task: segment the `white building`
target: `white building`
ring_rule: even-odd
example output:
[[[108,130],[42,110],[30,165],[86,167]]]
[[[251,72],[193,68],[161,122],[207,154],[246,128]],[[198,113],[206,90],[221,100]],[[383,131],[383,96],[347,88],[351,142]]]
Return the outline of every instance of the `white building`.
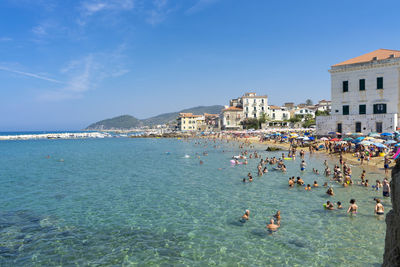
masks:
[[[247,118],[260,118],[262,113],[263,113],[267,114],[268,100],[267,96],[257,96],[256,93],[245,93],[245,94],[242,98],[244,117]]]
[[[267,114],[271,120],[276,121],[282,121],[290,119],[290,113],[286,107],[282,107],[271,105],[272,106],[268,106],[268,110]]]
[[[302,108],[298,108],[300,109],[295,110],[294,115],[297,116],[303,117],[303,118],[307,116],[305,115],[311,115],[313,119],[315,116],[315,109],[313,109],[308,107],[304,107]]]
[[[317,110],[320,111],[324,112],[326,111],[330,112],[331,110],[331,101],[324,100],[320,100],[316,106]]]
[[[316,121],[317,123],[317,133],[323,135],[333,131],[344,133],[351,132],[360,132],[366,134],[370,132],[391,132],[397,129],[400,103],[399,97],[400,81],[400,51],[394,50],[380,49],[332,66],[329,71],[331,75],[331,88],[332,110],[330,116],[318,116]]]
[[[242,128],[241,123],[243,120],[253,118],[259,119],[263,113],[268,115],[268,96],[257,96],[256,93],[246,93],[241,97],[230,100],[230,106],[223,110],[222,125],[224,129],[237,129]]]

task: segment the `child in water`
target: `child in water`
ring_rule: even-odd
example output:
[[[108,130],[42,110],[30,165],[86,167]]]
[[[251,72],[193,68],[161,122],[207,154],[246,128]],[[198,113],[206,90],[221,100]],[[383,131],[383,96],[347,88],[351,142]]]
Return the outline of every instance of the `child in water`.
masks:
[[[306,192],[307,190],[310,191],[311,191],[311,186],[312,185],[308,184],[307,185],[305,188]]]
[[[341,203],[339,200],[337,203],[337,209],[342,209],[343,208]]]

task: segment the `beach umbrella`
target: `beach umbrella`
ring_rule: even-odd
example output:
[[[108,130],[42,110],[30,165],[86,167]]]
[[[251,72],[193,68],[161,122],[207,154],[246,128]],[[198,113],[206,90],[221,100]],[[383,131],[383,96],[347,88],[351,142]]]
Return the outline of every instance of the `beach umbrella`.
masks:
[[[361,142],[361,140],[357,139],[353,139],[351,142],[356,144]]]
[[[368,141],[363,141],[359,143],[362,145],[368,146],[374,144],[372,142]]]
[[[309,138],[309,140],[314,141],[315,139],[316,138],[311,136],[307,138]]]
[[[303,140],[306,141],[310,141],[310,138],[306,137],[304,137]]]
[[[364,140],[366,138],[364,137],[358,137],[355,139],[360,140]]]
[[[350,136],[351,135],[354,133],[349,132],[344,135],[346,135]]]
[[[336,143],[340,144],[346,144],[348,142],[344,141],[340,141]]]
[[[379,134],[374,132],[370,132],[368,135],[368,136],[373,137],[380,137],[380,135]]]
[[[351,135],[356,136],[362,136],[364,134],[360,133],[354,133]]]
[[[383,144],[379,143],[374,143],[372,144],[379,148],[386,148],[388,147]]]
[[[400,143],[398,143],[394,146],[396,147],[400,146]]]
[[[349,137],[345,137],[347,138],[343,138],[343,141],[352,141],[353,139]]]
[[[391,136],[394,134],[390,133],[385,132],[387,133],[382,133],[381,136]]]
[[[366,137],[362,140],[368,140],[375,139],[373,137],[369,136],[367,137]]]
[[[381,139],[372,139],[369,141],[376,143],[382,143],[385,141]]]
[[[335,135],[337,133],[335,132],[330,132],[327,134],[331,135]]]
[[[283,136],[282,138],[287,139],[288,137],[287,136]]]
[[[397,143],[397,142],[393,140],[389,140],[384,143],[386,144],[393,144]]]
[[[324,141],[330,140],[328,139],[329,138],[323,137],[319,140]]]
[[[334,138],[329,141],[337,142],[342,140],[338,138]]]
[[[310,133],[309,132],[305,132],[304,135],[310,135]]]

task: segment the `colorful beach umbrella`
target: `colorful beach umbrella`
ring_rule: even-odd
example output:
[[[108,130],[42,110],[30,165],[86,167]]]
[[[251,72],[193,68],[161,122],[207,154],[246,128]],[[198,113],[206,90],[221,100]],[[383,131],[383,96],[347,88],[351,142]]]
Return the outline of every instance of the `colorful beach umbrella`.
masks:
[[[389,140],[384,142],[386,143],[384,144],[393,144],[397,143],[397,142],[393,140]]]
[[[362,145],[368,146],[374,144],[372,142],[368,141],[363,141],[359,143]]]
[[[372,144],[379,148],[386,148],[388,147],[383,144],[379,143],[374,143]]]
[[[391,136],[394,134],[390,133],[385,132],[387,133],[382,133],[381,136]]]
[[[370,132],[368,135],[368,136],[373,137],[380,137],[380,134],[374,132]]]
[[[334,138],[329,141],[337,142],[342,140],[338,138]]]
[[[343,141],[352,141],[353,139],[349,137],[345,137],[347,138],[343,138]]]
[[[331,135],[335,135],[337,133],[335,132],[330,132],[327,134]]]
[[[358,137],[355,139],[360,140],[364,140],[366,138],[364,137]]]
[[[320,138],[321,141],[325,141],[330,140],[328,138],[324,137]]]

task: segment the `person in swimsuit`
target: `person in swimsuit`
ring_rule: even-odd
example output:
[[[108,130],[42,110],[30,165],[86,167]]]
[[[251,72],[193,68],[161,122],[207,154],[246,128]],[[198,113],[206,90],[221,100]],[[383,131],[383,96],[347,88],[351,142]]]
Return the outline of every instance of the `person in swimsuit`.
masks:
[[[334,193],[332,187],[329,187],[326,193],[331,196],[334,196]]]
[[[325,209],[330,210],[334,210],[334,205],[329,201],[328,200],[325,206]]]
[[[281,218],[280,211],[279,209],[274,216],[274,217],[277,221],[277,225],[280,225]]]
[[[341,203],[339,200],[337,203],[337,209],[342,209],[343,208]]]
[[[355,214],[357,213],[358,207],[355,203],[356,202],[355,199],[351,199],[350,201],[350,205],[347,211],[347,213]]]
[[[316,182],[318,181],[314,181],[313,186],[314,187],[319,187],[318,183]]]
[[[384,208],[382,204],[381,203],[380,199],[376,199],[375,202],[376,200],[375,213],[377,215],[384,215]]]
[[[304,171],[306,166],[306,164],[304,160],[303,160],[300,165],[301,172],[302,171]]]
[[[248,210],[246,210],[244,214],[241,218],[245,220],[249,220],[250,211]]]
[[[390,197],[390,186],[386,179],[383,182],[382,190],[383,194],[383,197]]]
[[[308,184],[307,185],[305,188],[306,192],[307,190],[310,191],[311,191],[311,186],[312,185]]]
[[[389,157],[385,157],[384,162],[385,175],[387,176],[389,171],[389,165],[391,161],[387,158]]]
[[[274,223],[274,219],[271,219],[269,224],[267,224],[266,228],[267,228],[272,231],[278,230],[277,229],[281,226],[279,225]]]

